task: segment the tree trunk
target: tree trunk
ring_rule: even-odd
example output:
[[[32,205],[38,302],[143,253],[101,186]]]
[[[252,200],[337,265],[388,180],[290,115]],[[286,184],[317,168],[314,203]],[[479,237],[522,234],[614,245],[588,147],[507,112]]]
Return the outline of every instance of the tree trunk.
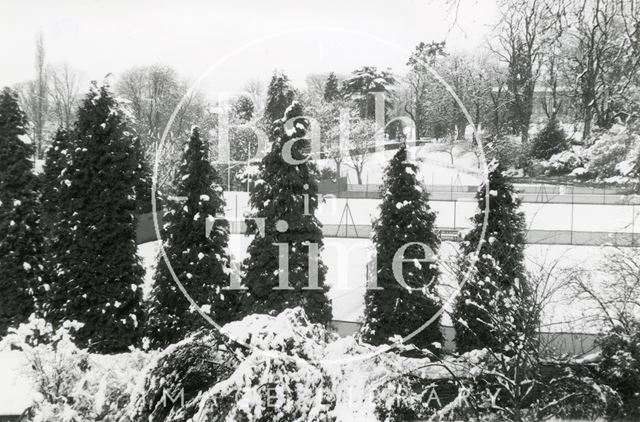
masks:
[[[591,108],[587,107],[584,112],[583,125],[582,138],[584,142],[590,136],[591,132],[592,123],[593,117],[593,112]]]

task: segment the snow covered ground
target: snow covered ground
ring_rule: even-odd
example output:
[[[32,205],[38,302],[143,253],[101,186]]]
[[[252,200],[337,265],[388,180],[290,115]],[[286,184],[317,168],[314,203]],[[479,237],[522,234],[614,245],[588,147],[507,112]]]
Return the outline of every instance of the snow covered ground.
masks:
[[[14,415],[21,414],[31,404],[34,397],[34,393],[26,374],[27,372],[24,366],[26,362],[23,354],[19,351],[4,351],[0,353],[0,415]]]
[[[449,185],[454,183],[464,185],[477,185],[482,178],[469,173],[478,172],[477,158],[474,153],[466,151],[458,146],[454,147],[454,155],[453,164],[446,144],[438,143],[429,143],[427,144],[408,148],[409,158],[422,160],[418,166],[424,183],[428,185],[433,184]],[[366,184],[382,184],[384,169],[397,150],[388,150],[370,154],[367,158],[362,173],[362,181]],[[346,176],[351,184],[357,183],[357,176],[355,171],[349,167],[349,158],[345,157],[341,167],[342,176]],[[335,170],[335,163],[331,159],[316,160],[318,167],[327,167]],[[458,168],[450,168],[452,165]]]

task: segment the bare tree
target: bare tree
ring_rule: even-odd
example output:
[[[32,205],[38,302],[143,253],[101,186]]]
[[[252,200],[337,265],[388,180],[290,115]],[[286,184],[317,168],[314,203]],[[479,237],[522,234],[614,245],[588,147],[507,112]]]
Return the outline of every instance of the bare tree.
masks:
[[[362,185],[362,175],[366,162],[368,161],[375,146],[375,137],[377,129],[375,123],[369,119],[357,117],[353,117],[349,123],[349,140],[348,144],[350,160],[348,166],[352,168],[356,173],[358,184]]]
[[[589,138],[594,123],[602,127],[608,127],[617,120],[623,120],[629,113],[625,111],[627,101],[626,94],[633,83],[637,81],[637,72],[640,67],[639,43],[637,35],[638,11],[634,2],[629,3],[616,0],[582,0],[572,9],[573,18],[577,23],[570,33],[572,42],[570,58],[575,79],[575,87],[582,109],[583,139]]]
[[[583,269],[576,269],[571,273],[570,286],[574,298],[584,307],[586,315],[594,324],[603,325],[608,328],[621,327],[627,332],[631,332],[634,326],[640,318],[640,254],[637,250],[629,248],[613,248],[608,250],[604,258],[597,267],[597,271],[590,271]]]
[[[266,88],[263,82],[258,79],[254,79],[245,83],[243,89],[249,96],[253,103],[255,107],[254,115],[259,116],[263,115],[266,101]]]
[[[521,421],[546,420],[553,416],[561,416],[566,411],[577,405],[584,414],[603,415],[608,402],[608,396],[616,395],[608,387],[599,384],[587,374],[575,375],[571,372],[560,371],[547,378],[541,372],[544,356],[539,334],[540,319],[546,308],[552,306],[554,298],[568,285],[564,273],[558,271],[559,260],[548,263],[544,262],[537,265],[533,271],[528,272],[526,279],[507,290],[497,290],[494,306],[486,306],[483,318],[491,328],[493,333],[506,347],[502,352],[487,348],[461,355],[457,362],[471,366],[466,372],[474,374],[473,380],[458,378],[454,374],[456,368],[448,362],[444,362],[465,396],[460,403],[465,405],[467,412],[480,416],[479,411],[484,410],[496,415],[498,420]],[[444,410],[452,417],[459,409],[452,407]],[[429,420],[441,420],[442,412]]]
[[[51,72],[52,87],[50,95],[52,106],[52,114],[58,125],[68,130],[70,127],[78,100],[79,90],[79,76],[72,70],[68,64],[64,64],[60,66],[52,68]]]
[[[558,21],[563,19],[564,11],[563,1],[539,0],[525,0],[507,1],[503,0],[500,4],[500,19],[496,28],[497,32],[496,42],[490,45],[491,50],[507,65],[507,86],[511,95],[510,109],[517,124],[523,145],[529,143],[529,128],[533,107],[534,94],[536,83],[539,77],[545,51],[559,36],[557,32]]]
[[[314,97],[319,98],[323,97],[326,83],[329,73],[312,73],[305,76],[305,81],[307,88],[308,93]]]
[[[180,151],[187,136],[187,130],[196,123],[200,127],[202,135],[207,137],[215,122],[215,118],[209,114],[206,102],[201,94],[188,90],[189,84],[180,78],[176,72],[171,67],[160,65],[136,67],[123,72],[116,85],[116,92],[130,103],[129,106],[135,119],[134,126],[142,144],[147,159],[151,162],[155,156],[163,134],[172,114],[176,113],[159,158],[160,166],[158,178],[158,186],[162,186],[168,182],[172,181],[174,172],[180,159]],[[177,107],[184,98],[182,105],[179,109]]]

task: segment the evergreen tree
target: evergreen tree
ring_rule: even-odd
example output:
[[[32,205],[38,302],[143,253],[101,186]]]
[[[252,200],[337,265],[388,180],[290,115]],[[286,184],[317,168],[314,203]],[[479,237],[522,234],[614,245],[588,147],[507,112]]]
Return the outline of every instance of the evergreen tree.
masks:
[[[43,264],[45,269],[43,279],[45,289],[50,290],[52,286],[57,286],[58,275],[57,252],[68,251],[72,241],[71,227],[68,225],[72,211],[67,207],[69,198],[69,187],[65,184],[66,174],[69,169],[72,148],[71,134],[59,127],[50,146],[46,152],[44,170],[41,176],[41,207],[42,211],[41,222],[42,231],[45,237],[44,244]],[[43,305],[43,313],[45,318],[53,322],[50,313],[53,308],[55,314],[56,306],[53,302],[53,296],[46,296]]]
[[[343,81],[342,86],[342,91],[345,97],[353,102],[359,110],[360,117],[375,120],[375,98],[373,94],[376,92],[381,92],[386,93],[385,98],[385,112],[389,111],[392,106],[389,93],[396,82],[395,78],[390,70],[379,70],[375,67],[365,66],[352,72],[349,78]]]
[[[487,347],[497,351],[502,351],[506,339],[500,338],[499,332],[504,332],[506,327],[494,327],[497,315],[514,314],[511,310],[506,309],[507,304],[501,299],[507,295],[510,288],[517,288],[524,300],[527,296],[524,261],[525,233],[525,223],[524,214],[518,211],[520,202],[508,177],[504,175],[502,167],[492,162],[489,176],[489,186],[490,190],[488,223],[486,227],[485,238],[481,238],[486,206],[486,185],[480,186],[477,196],[479,211],[472,219],[474,227],[464,238],[459,263],[459,282],[463,281],[467,275],[480,241],[482,244],[476,264],[462,288],[456,302],[453,315],[453,320],[456,333],[456,345],[459,353]]]
[[[25,321],[37,308],[42,278],[41,252],[42,238],[39,228],[38,180],[32,171],[33,165],[30,159],[34,153],[34,148],[26,135],[27,119],[18,104],[18,96],[12,89],[4,88],[0,94],[0,337],[4,336],[9,328]]]
[[[133,140],[133,144],[135,153],[136,166],[136,170],[134,178],[134,186],[136,198],[136,214],[138,215],[152,212],[151,194],[152,184],[152,172],[147,164],[143,147],[140,136],[136,136]],[[158,205],[156,209],[160,209],[160,205]]]
[[[570,147],[570,143],[563,129],[559,125],[555,119],[549,121],[541,131],[536,136],[531,147],[531,156],[538,159],[547,160],[555,154],[568,150]]]
[[[401,259],[415,259],[419,260],[401,264],[404,280],[411,290],[407,289],[400,284],[394,275],[392,265],[394,256],[400,248],[411,242],[419,242],[425,244],[435,255],[439,246],[439,240],[434,230],[435,213],[428,206],[428,194],[416,177],[417,166],[407,161],[407,149],[403,144],[386,168],[383,187],[383,199],[380,210],[380,216],[373,224],[373,240],[377,254],[377,285],[379,289],[368,289],[365,296],[365,320],[362,332],[364,341],[377,345],[387,343],[390,337],[397,335],[404,337],[412,333],[439,311],[441,304],[436,292],[436,284],[439,273],[437,266],[434,262],[421,262],[420,259],[429,258],[420,244],[408,246]],[[418,347],[436,349],[431,343],[437,342],[442,344],[443,338],[440,328],[440,318],[437,319],[409,341]]]
[[[48,238],[52,235],[54,225],[59,219],[59,211],[64,208],[64,200],[63,191],[65,186],[62,181],[69,163],[71,148],[70,135],[66,130],[59,128],[56,132],[53,140],[46,152],[44,169],[41,177],[42,191],[41,201],[42,205],[42,230]]]
[[[328,102],[332,102],[335,100],[340,98],[339,83],[335,73],[331,72],[328,77],[326,83],[324,93],[324,100]]]
[[[293,100],[294,92],[290,84],[289,79],[284,73],[275,72],[270,82],[267,93],[267,101],[265,106],[264,115],[265,128],[269,134],[273,134],[271,126],[275,121],[282,118],[287,108]]]
[[[66,171],[61,177],[64,201],[63,208],[58,210],[61,220],[54,227],[53,244],[50,251],[56,275],[51,291],[48,317],[57,325],[66,320],[77,320],[85,325],[76,333],[76,343],[94,352],[114,353],[125,351],[137,342],[142,328],[142,281],[144,272],[136,252],[136,203],[135,188],[138,174],[134,141],[129,129],[125,112],[112,95],[107,86],[99,86],[94,82],[89,93],[84,98],[78,111],[78,120],[73,132],[74,146]]]
[[[233,112],[233,116],[240,122],[249,122],[253,117],[255,112],[255,108],[252,100],[248,97],[243,95],[238,98],[234,103],[232,108]]]
[[[274,315],[287,308],[301,306],[312,322],[327,324],[331,321],[332,314],[330,301],[327,296],[328,287],[324,284],[326,268],[319,258],[317,262],[317,278],[319,289],[303,289],[310,284],[309,256],[314,254],[312,244],[316,244],[319,253],[323,245],[321,225],[315,214],[318,204],[317,170],[314,164],[307,162],[296,165],[286,162],[283,156],[283,146],[289,140],[305,136],[310,122],[300,117],[290,128],[284,125],[287,120],[303,114],[301,105],[295,102],[286,110],[284,118],[275,122],[273,136],[274,140],[271,151],[261,161],[259,179],[250,195],[250,204],[256,211],[254,217],[265,218],[265,235],[256,235],[248,248],[249,257],[242,263],[245,275],[244,284],[248,290],[243,302],[244,313],[266,313]],[[291,290],[273,290],[279,286],[280,275],[279,262],[279,247],[273,243],[284,243],[288,245],[289,267],[281,270],[288,273],[288,285]],[[291,154],[293,159],[299,160],[304,157],[304,148],[309,145],[301,140],[294,143]],[[305,216],[304,194],[308,195],[308,211]]]
[[[223,214],[225,205],[222,189],[217,180],[217,174],[208,159],[208,145],[201,139],[198,127],[194,127],[188,144],[185,150],[176,182],[178,196],[186,197],[186,202],[174,202],[164,217],[163,239],[165,251],[178,278],[194,301],[220,325],[236,319],[238,303],[238,290],[226,290],[229,286],[229,259],[225,251],[228,241],[228,228],[223,221],[216,222],[208,236],[206,220]],[[164,261],[160,255],[148,309],[147,332],[154,346],[162,347],[180,340],[207,323],[181,294]]]

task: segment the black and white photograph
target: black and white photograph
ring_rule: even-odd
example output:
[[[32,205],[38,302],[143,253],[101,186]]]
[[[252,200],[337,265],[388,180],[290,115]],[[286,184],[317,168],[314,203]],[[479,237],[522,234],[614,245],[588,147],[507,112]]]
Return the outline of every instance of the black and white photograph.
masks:
[[[111,0],[0,0],[0,422],[640,422],[640,0]]]

